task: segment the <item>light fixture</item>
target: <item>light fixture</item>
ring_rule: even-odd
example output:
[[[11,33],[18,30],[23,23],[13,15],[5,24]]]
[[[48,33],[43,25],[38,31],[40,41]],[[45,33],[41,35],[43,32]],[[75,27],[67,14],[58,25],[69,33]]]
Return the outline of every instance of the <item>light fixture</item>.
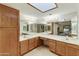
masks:
[[[27,4],[38,10],[41,12],[43,12],[43,13],[54,9],[57,8],[57,4],[55,3],[29,3]]]

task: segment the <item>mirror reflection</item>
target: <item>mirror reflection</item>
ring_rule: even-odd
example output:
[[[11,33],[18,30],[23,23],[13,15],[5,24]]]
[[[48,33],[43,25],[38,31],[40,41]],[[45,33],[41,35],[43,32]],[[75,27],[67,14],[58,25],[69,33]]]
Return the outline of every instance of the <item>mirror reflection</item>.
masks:
[[[77,25],[78,23],[77,23],[77,13],[76,12],[70,13],[70,14],[61,15],[63,16],[63,18],[61,16],[57,18],[51,18],[51,20],[47,18],[49,21],[46,21],[45,18],[43,18],[44,19],[42,23],[41,20],[39,19],[40,22],[32,22],[30,23],[30,21],[28,22],[26,20],[23,20],[21,21],[21,33],[22,35],[28,35],[29,33],[48,33],[48,34],[52,34],[52,35],[60,35],[60,36],[76,36],[77,37],[78,34],[78,30],[77,29],[78,28]],[[38,21],[37,19],[36,21]],[[53,20],[53,19],[55,19]],[[51,20],[52,20],[52,21]],[[62,20],[62,21],[61,21]],[[44,22],[44,23],[43,23]]]

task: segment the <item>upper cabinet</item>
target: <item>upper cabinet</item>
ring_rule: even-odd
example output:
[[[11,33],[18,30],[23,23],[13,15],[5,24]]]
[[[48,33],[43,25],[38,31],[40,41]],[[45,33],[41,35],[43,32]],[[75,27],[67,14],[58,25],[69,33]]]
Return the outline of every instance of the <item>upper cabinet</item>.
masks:
[[[17,22],[18,22],[17,18],[18,19],[17,15],[19,15],[19,14],[18,10],[16,10],[12,8],[7,7],[1,4],[0,5],[0,17],[1,15],[0,20],[0,27],[17,27]]]

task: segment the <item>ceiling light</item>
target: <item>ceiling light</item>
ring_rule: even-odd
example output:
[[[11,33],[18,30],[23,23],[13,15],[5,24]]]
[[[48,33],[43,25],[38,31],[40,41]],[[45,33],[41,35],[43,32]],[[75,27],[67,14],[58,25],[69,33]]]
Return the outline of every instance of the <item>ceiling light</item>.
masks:
[[[46,12],[51,10],[57,8],[57,5],[54,3],[28,3],[29,5],[38,10],[42,12]]]

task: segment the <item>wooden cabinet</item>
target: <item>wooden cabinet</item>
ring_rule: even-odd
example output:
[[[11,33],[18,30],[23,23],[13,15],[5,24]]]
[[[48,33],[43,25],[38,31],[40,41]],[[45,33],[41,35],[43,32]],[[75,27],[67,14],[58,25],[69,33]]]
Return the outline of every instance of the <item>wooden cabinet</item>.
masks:
[[[46,39],[43,41],[44,45],[44,46],[48,46],[48,39]]]
[[[47,40],[47,41],[45,41],[47,46],[49,47],[49,50],[59,55],[61,55],[61,56],[79,56],[79,46],[78,45],[70,44],[69,43],[61,42],[61,41],[57,41],[52,39],[48,39],[48,38],[42,38],[42,37],[40,38],[40,37],[36,37],[28,40],[25,40],[21,42],[21,54],[23,54],[39,46],[43,45],[44,42],[44,40]],[[10,43],[6,44],[6,47],[3,47],[3,48],[7,48],[6,51],[9,51],[8,48],[10,47],[8,46]],[[0,33],[2,33],[3,32],[3,30]],[[9,40],[7,42],[9,42]],[[1,48],[1,46],[0,47]],[[4,31],[5,32],[5,31]],[[3,36],[4,37],[4,36]],[[7,36],[8,37],[8,36]],[[5,43],[5,42],[4,42]],[[3,50],[3,49],[2,49]],[[5,50],[5,49],[4,49]],[[1,51],[1,50],[0,50]],[[16,50],[15,51],[16,51]],[[5,52],[5,51],[4,51]]]
[[[20,42],[21,48],[21,55],[23,55],[25,53],[29,51],[29,41],[27,40],[22,41]]]
[[[67,42],[66,51],[66,55],[69,56],[79,56],[79,46],[71,44],[68,44]]]
[[[35,48],[35,39],[33,38],[31,39],[29,39],[29,50],[31,50]]]
[[[43,45],[43,41],[39,36],[38,39],[37,44],[38,42],[37,46],[39,46]]]
[[[56,52],[57,54],[65,56],[66,54],[66,43],[58,41],[56,41]]]
[[[1,4],[0,3],[0,8],[1,18],[0,23],[0,27],[17,27],[19,25],[17,25],[19,17],[18,14],[19,16],[18,10],[5,6]]]
[[[48,38],[40,37],[41,40],[44,40],[42,41],[44,46],[48,46],[48,41],[49,39]]]
[[[0,4],[0,55],[4,55],[2,56],[7,55],[5,56],[9,55],[13,55],[11,56],[18,55],[19,55],[19,11],[13,8],[5,6],[5,5]]]
[[[16,28],[0,28],[0,54],[5,55],[18,55],[18,46],[17,37],[17,33]]]
[[[35,48],[38,47],[38,37],[35,37]]]
[[[55,52],[56,48],[56,41],[54,40],[49,39],[48,42],[48,46],[51,51]]]

